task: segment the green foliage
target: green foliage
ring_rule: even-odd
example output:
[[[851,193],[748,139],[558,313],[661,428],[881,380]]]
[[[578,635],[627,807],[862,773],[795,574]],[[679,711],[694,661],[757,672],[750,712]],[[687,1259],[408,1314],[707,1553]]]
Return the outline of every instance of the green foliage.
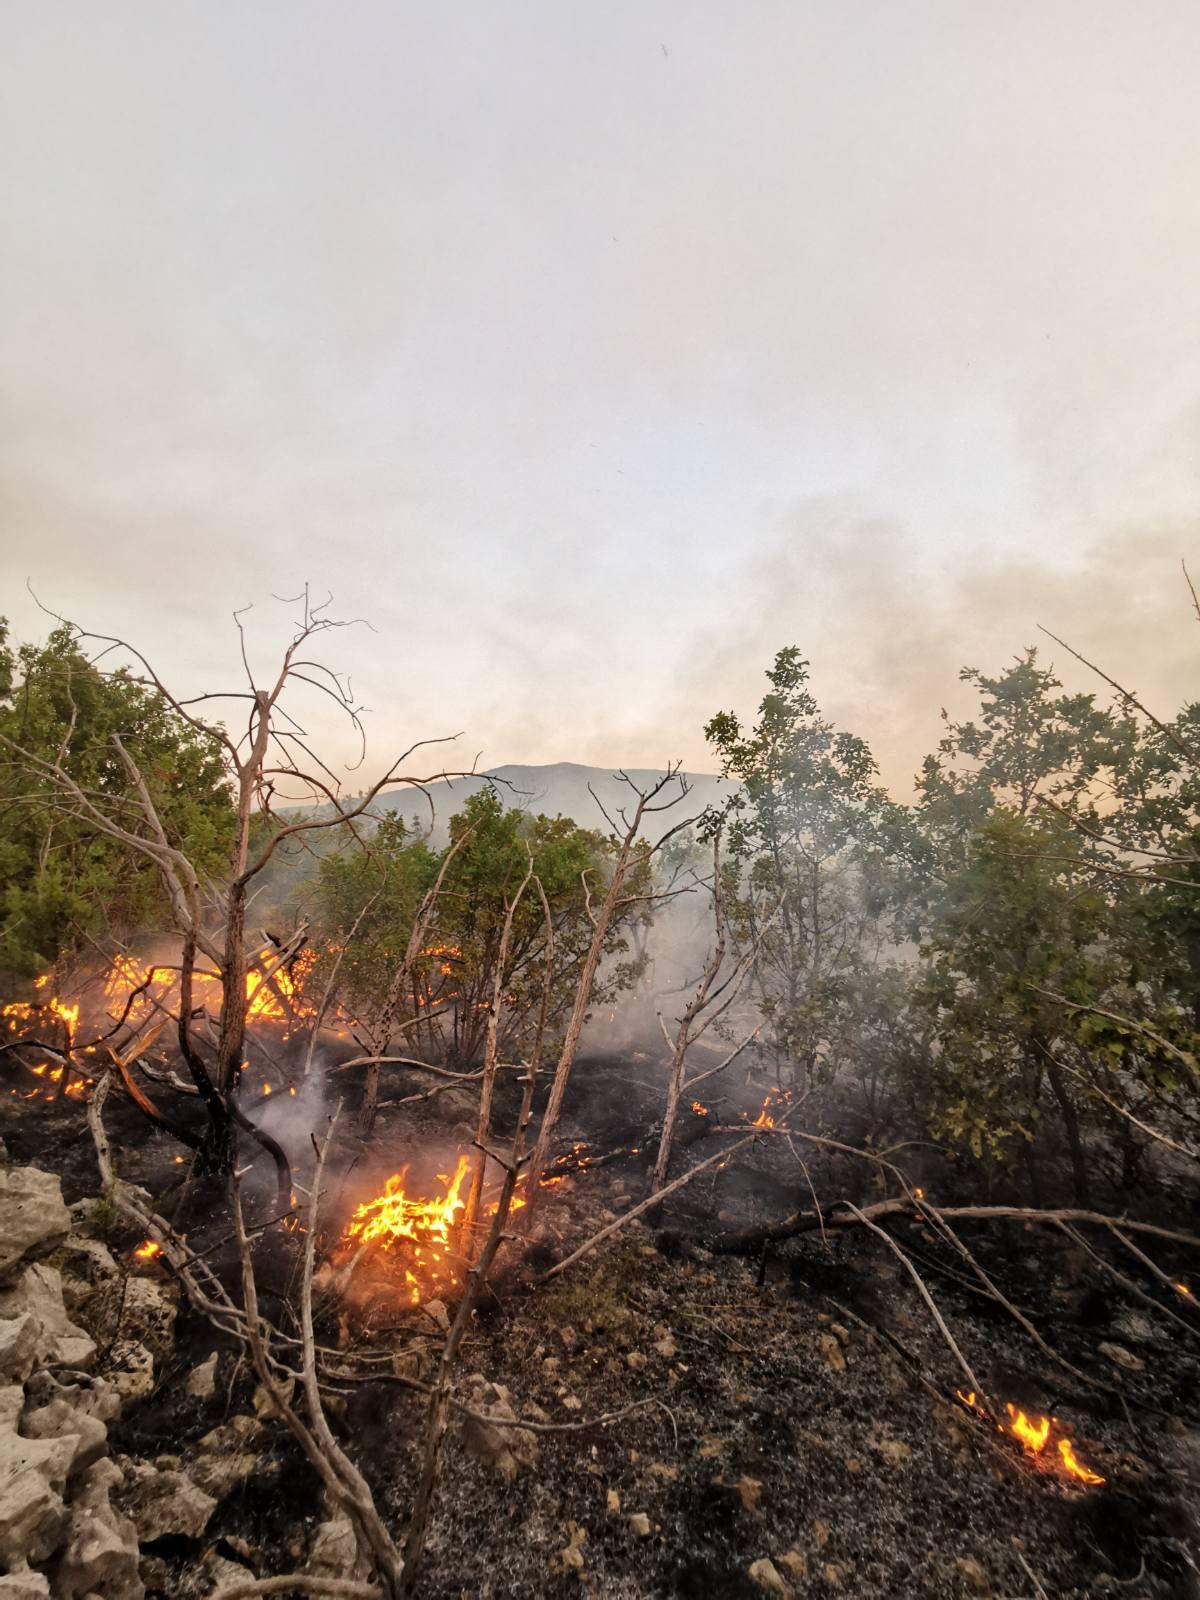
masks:
[[[481,1055],[492,997],[493,979],[507,907],[532,862],[549,906],[553,925],[554,959],[548,1018],[551,1030],[565,1017],[593,931],[586,903],[603,898],[615,842],[562,817],[531,816],[505,808],[490,788],[471,797],[450,823],[450,844],[440,853],[408,835],[398,817],[383,820],[363,848],[353,844],[322,866],[318,934],[336,944],[346,940],[362,908],[371,902],[346,950],[339,981],[348,1007],[369,1023],[379,1012],[407,943],[421,899],[447,864],[429,935],[401,1010],[403,1017],[429,1016],[419,1029],[425,1047],[454,1061],[475,1062]],[[505,998],[503,1045],[519,1050],[530,1036],[541,1003],[546,945],[545,912],[532,883],[517,909],[502,981]],[[605,965],[593,993],[593,1004],[604,1005],[635,979],[638,963],[628,958],[628,935],[646,915],[641,897],[648,887],[648,867],[641,865],[627,879],[626,898],[604,942]]]
[[[733,712],[721,712],[708,723],[705,734],[721,759],[723,773],[741,785],[721,818],[738,871],[730,886],[731,921],[740,944],[759,943],[756,978],[760,1003],[782,1060],[806,1072],[834,1070],[853,1024],[858,989],[878,944],[878,921],[892,898],[880,849],[891,808],[875,781],[875,763],[865,742],[823,720],[808,684],[808,664],[792,646],[780,651],[767,675],[770,687],[760,704],[756,723],[747,730]]]
[[[227,863],[232,835],[233,811],[219,748],[123,671],[103,672],[80,652],[72,629],[58,627],[42,645],[8,646],[6,625],[0,620],[0,881],[3,885],[3,921],[0,925],[0,969],[14,976],[32,976],[93,937],[112,931],[126,935],[162,922],[165,897],[157,871],[147,859],[124,848],[79,814],[46,777],[44,763],[59,762],[101,812],[128,824],[135,815],[130,777],[113,740],[119,738],[141,771],[170,842],[184,851],[202,874],[218,874]]]

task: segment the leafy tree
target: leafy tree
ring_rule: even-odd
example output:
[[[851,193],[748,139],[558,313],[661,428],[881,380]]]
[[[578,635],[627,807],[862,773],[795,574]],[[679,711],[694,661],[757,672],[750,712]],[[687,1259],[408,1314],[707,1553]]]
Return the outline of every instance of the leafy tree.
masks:
[[[217,746],[124,672],[102,673],[83,656],[72,629],[58,627],[42,645],[9,646],[6,625],[0,618],[0,881],[3,885],[3,919],[0,925],[0,969],[12,978],[33,976],[92,937],[162,926],[166,899],[159,874],[151,863],[77,817],[52,784],[31,786],[28,760],[16,757],[15,747],[46,763],[59,759],[74,780],[106,808],[134,810],[131,780],[116,743],[117,739],[138,765],[171,843],[179,846],[205,871],[216,873],[227,863],[233,831],[233,808]]]
[[[406,1018],[425,1018],[405,1037],[420,1040],[427,1051],[458,1063],[476,1063],[482,1050],[507,903],[526,873],[530,857],[550,908],[554,938],[554,964],[548,1018],[551,1031],[564,1020],[593,933],[588,904],[603,894],[614,842],[563,817],[530,816],[506,808],[490,788],[472,796],[450,823],[450,842],[440,854],[407,833],[398,818],[383,820],[364,847],[354,846],[321,868],[320,932],[336,942],[347,937],[364,906],[371,902],[346,950],[340,980],[347,1006],[367,1014],[378,1010],[406,946],[420,900],[445,867],[427,949],[416,964],[404,1008]],[[515,913],[502,979],[507,998],[502,1047],[517,1051],[542,994],[546,933],[541,897],[528,892]],[[606,1004],[635,979],[639,960],[628,953],[630,936],[644,920],[649,868],[632,873],[625,898],[604,942],[605,966],[593,993],[593,1004]]]
[[[876,765],[865,742],[824,720],[808,683],[808,664],[794,646],[781,650],[766,675],[770,684],[752,728],[745,728],[734,712],[721,712],[707,723],[705,735],[721,759],[722,773],[740,784],[724,812],[730,853],[740,864],[740,894],[731,898],[731,921],[742,940],[761,939],[755,983],[781,1061],[810,1075],[822,1064],[831,1071],[839,1043],[852,1019],[857,980],[879,951],[879,920],[889,899],[886,869],[879,851],[891,807],[876,782]]]

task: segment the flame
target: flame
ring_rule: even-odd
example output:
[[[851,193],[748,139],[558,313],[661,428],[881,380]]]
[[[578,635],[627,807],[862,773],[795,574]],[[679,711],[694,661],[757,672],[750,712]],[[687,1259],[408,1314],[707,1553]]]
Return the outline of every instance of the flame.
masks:
[[[1104,1478],[1088,1469],[1075,1457],[1071,1440],[1065,1437],[1057,1439],[1057,1447],[1065,1470],[1073,1476],[1090,1485],[1096,1485],[1105,1482]]]
[[[1005,1409],[1009,1419],[1008,1425],[998,1424],[998,1431],[1018,1439],[1027,1453],[1042,1460],[1046,1459],[1042,1454],[1058,1419],[1043,1415],[1034,1423],[1022,1410],[1007,1402]],[[1088,1485],[1095,1485],[1105,1482],[1104,1478],[1088,1469],[1075,1455],[1073,1443],[1069,1437],[1061,1434],[1054,1440],[1062,1468],[1066,1474]],[[957,1398],[969,1409],[986,1418],[990,1417],[989,1411],[978,1401],[974,1390],[965,1394],[960,1390],[955,1390]]]
[[[1193,1292],[1186,1283],[1180,1281],[1174,1284],[1175,1288],[1180,1295],[1191,1297]]]
[[[691,1104],[691,1110],[696,1114],[702,1116],[707,1116],[711,1114],[709,1108],[695,1099]]]
[[[269,1096],[272,1092],[272,1088],[269,1082],[264,1081],[262,1087],[262,1096]]]
[[[1010,1428],[1013,1435],[1020,1440],[1024,1447],[1034,1454],[1041,1453],[1049,1437],[1051,1424],[1051,1418],[1043,1416],[1037,1424],[1032,1423],[1023,1412],[1009,1403],[1005,1408],[1010,1418]]]
[[[422,1299],[453,1287],[459,1279],[450,1266],[452,1230],[466,1203],[460,1193],[470,1166],[468,1155],[462,1154],[443,1194],[431,1199],[419,1199],[406,1192],[407,1168],[388,1177],[383,1194],[358,1205],[345,1232],[345,1241],[377,1246],[387,1252],[404,1242],[408,1250],[405,1280],[411,1305],[419,1305]]]
[[[135,1258],[145,1261],[153,1260],[162,1253],[160,1245],[153,1240],[147,1239],[134,1249],[133,1254]]]

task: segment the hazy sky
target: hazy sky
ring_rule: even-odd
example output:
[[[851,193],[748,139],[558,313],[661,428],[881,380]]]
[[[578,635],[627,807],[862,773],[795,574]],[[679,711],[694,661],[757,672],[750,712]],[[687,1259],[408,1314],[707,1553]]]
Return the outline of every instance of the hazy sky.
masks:
[[[0,57],[1,608],[27,636],[44,629],[23,585],[82,621],[136,637],[181,684],[209,688],[237,671],[229,612],[248,601],[264,647],[284,620],[269,598],[309,581],[379,630],[338,637],[333,654],[371,707],[374,750],[458,728],[487,761],[705,762],[700,723],[722,704],[751,705],[776,647],[802,644],[827,707],[876,742],[888,775],[902,779],[931,740],[962,661],[997,667],[1045,622],[1165,698],[1195,689],[1196,635],[1176,569],[1200,543],[1200,5],[1037,0],[468,4],[3,0]]]

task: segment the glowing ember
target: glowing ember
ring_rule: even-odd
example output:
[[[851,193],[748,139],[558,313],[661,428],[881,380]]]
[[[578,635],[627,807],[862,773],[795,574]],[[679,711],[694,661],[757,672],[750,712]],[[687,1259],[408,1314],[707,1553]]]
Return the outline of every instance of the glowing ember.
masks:
[[[269,1096],[272,1092],[272,1088],[269,1082],[264,1081],[262,1087],[262,1096]]]
[[[153,1260],[161,1254],[161,1247],[153,1240],[147,1239],[134,1249],[133,1254],[136,1259],[144,1261]]]
[[[711,1115],[709,1109],[700,1102],[694,1100],[691,1104],[691,1109],[696,1115],[705,1116]]]
[[[1184,1282],[1177,1282],[1173,1285],[1179,1294],[1186,1296],[1192,1296],[1192,1290]]]

